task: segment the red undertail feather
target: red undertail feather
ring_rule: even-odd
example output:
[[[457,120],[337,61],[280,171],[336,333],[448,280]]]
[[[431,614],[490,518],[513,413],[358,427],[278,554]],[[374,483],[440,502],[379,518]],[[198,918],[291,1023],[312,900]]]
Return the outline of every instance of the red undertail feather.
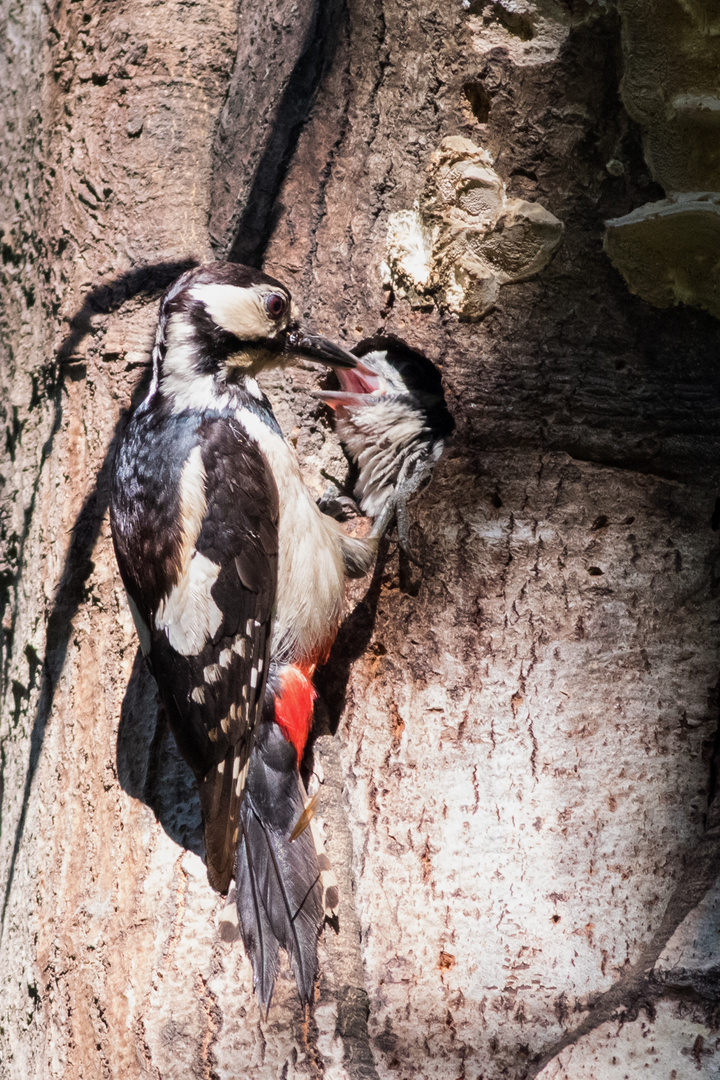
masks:
[[[313,715],[313,705],[316,695],[311,680],[314,666],[307,671],[293,665],[284,671],[281,678],[281,690],[275,702],[275,718],[285,737],[296,748],[298,765],[301,761],[312,723]]]

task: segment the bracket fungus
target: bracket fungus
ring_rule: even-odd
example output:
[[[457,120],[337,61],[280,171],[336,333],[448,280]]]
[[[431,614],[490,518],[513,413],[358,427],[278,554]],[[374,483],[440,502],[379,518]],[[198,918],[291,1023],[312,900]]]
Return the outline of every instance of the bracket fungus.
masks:
[[[606,222],[605,249],[612,262],[623,274],[630,290],[657,307],[666,307],[680,302],[701,308],[720,319],[720,193],[686,193],[672,196],[665,200],[641,206],[624,217]]]
[[[385,274],[387,282],[416,307],[434,303],[466,319],[483,318],[497,300],[501,285],[526,279],[540,272],[548,263],[563,234],[563,224],[539,204],[506,197],[505,184],[493,168],[489,152],[463,137],[446,137],[430,159],[424,188],[414,208],[393,213],[389,218]]]
[[[620,92],[628,114],[642,127],[644,156],[651,174],[667,193],[667,199],[641,206],[623,217],[606,221],[605,250],[631,290],[652,305],[663,307],[680,302],[703,309],[720,319],[720,255],[720,155],[717,134],[720,129],[720,100],[717,89],[717,74],[720,63],[720,20],[716,0],[658,0],[651,12],[645,0],[620,0],[624,69]]]

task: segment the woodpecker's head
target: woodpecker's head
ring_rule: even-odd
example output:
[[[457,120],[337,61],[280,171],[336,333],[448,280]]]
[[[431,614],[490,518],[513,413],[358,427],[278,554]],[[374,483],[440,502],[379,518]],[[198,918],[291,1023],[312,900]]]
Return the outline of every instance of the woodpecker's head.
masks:
[[[321,391],[315,395],[344,414],[360,409],[365,412],[374,406],[391,408],[395,416],[401,406],[421,417],[435,438],[447,438],[454,429],[454,422],[446,406],[439,370],[427,357],[392,335],[377,335],[360,341],[351,352],[359,361],[354,369],[338,370],[341,392]]]
[[[348,454],[358,470],[354,493],[362,510],[376,520],[372,535],[381,535],[391,521],[393,513],[425,482],[454,428],[454,421],[446,406],[439,372],[427,357],[396,337],[379,335],[362,340],[352,351],[358,359],[356,368],[337,372],[342,388],[338,391],[322,391],[315,394],[336,410],[336,430]],[[408,541],[403,514],[398,519],[400,542],[407,551]]]
[[[192,269],[181,276],[170,288],[162,300],[153,356],[153,392],[158,388],[182,407],[209,405],[236,387],[243,387],[258,396],[254,378],[264,367],[294,362],[300,355],[340,368],[353,368],[358,362],[349,352],[320,336],[311,334],[299,325],[289,291],[275,279],[255,269],[232,263],[219,263]]]

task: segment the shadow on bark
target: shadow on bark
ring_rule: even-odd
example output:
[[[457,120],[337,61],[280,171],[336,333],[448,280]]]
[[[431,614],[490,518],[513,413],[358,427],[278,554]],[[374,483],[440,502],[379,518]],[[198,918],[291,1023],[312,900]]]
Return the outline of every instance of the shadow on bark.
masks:
[[[384,573],[389,551],[389,541],[386,535],[381,539],[370,585],[365,595],[343,621],[327,661],[317,672],[315,682],[321,704],[316,713],[312,736],[313,740],[324,734],[336,734],[345,706],[347,690],[353,663],[359,659],[367,649],[373,634]]]
[[[302,37],[294,64],[285,78],[284,59],[267,67],[260,85],[253,67],[252,46],[247,43],[247,24],[252,15],[242,7],[237,59],[213,145],[213,182],[209,228],[210,238],[218,257],[259,267],[278,215],[282,210],[277,199],[304,125],[308,119],[318,90],[334,59],[348,13],[343,0],[315,0],[312,4],[299,11],[294,5],[289,15],[295,41],[285,43],[284,54]],[[270,105],[271,122],[264,124],[256,121]],[[281,7],[275,14],[281,23],[283,13]]]
[[[16,829],[7,880],[5,884],[0,929],[4,924],[18,856],[26,822],[29,799],[58,682],[63,668],[72,631],[72,622],[86,596],[86,585],[93,568],[91,557],[108,504],[108,482],[118,437],[124,427],[127,417],[146,393],[150,375],[149,369],[140,379],[134,391],[130,410],[120,418],[99,471],[72,529],[72,538],[47,625],[46,650],[42,687],[31,730],[29,763],[22,795],[21,811]],[[17,588],[22,570],[24,550],[30,530],[45,465],[51,454],[55,438],[62,424],[62,390],[74,354],[82,341],[92,330],[92,315],[116,312],[130,299],[142,295],[149,297],[160,295],[175,278],[195,264],[195,259],[152,264],[129,271],[90,290],[82,306],[70,321],[71,330],[62,343],[53,362],[46,370],[46,390],[53,398],[54,414],[50,435],[43,446],[32,494],[18,548],[18,576],[14,583]],[[17,610],[13,608],[10,635],[11,642],[14,634]]]
[[[194,852],[205,862],[205,854],[201,810],[197,787],[192,771],[179,753],[164,710],[159,701],[155,682],[138,648],[123,702],[118,732],[116,756],[119,782],[124,791],[147,805],[170,838],[179,845]]]

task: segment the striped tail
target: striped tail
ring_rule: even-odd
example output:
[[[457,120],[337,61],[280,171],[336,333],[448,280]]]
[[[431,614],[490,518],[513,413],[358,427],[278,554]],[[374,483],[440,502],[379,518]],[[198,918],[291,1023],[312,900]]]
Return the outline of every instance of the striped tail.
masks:
[[[303,828],[291,839],[295,826],[305,811],[306,798],[298,770],[296,746],[286,739],[281,728],[266,716],[270,709],[266,706],[266,715],[259,726],[250,759],[240,819],[240,834],[235,865],[236,883],[235,897],[240,928],[246,951],[252,963],[256,991],[265,1012],[269,1007],[277,971],[281,946],[288,952],[301,1000],[308,1003],[312,998],[317,967],[317,942],[324,916],[322,879],[312,829]]]

